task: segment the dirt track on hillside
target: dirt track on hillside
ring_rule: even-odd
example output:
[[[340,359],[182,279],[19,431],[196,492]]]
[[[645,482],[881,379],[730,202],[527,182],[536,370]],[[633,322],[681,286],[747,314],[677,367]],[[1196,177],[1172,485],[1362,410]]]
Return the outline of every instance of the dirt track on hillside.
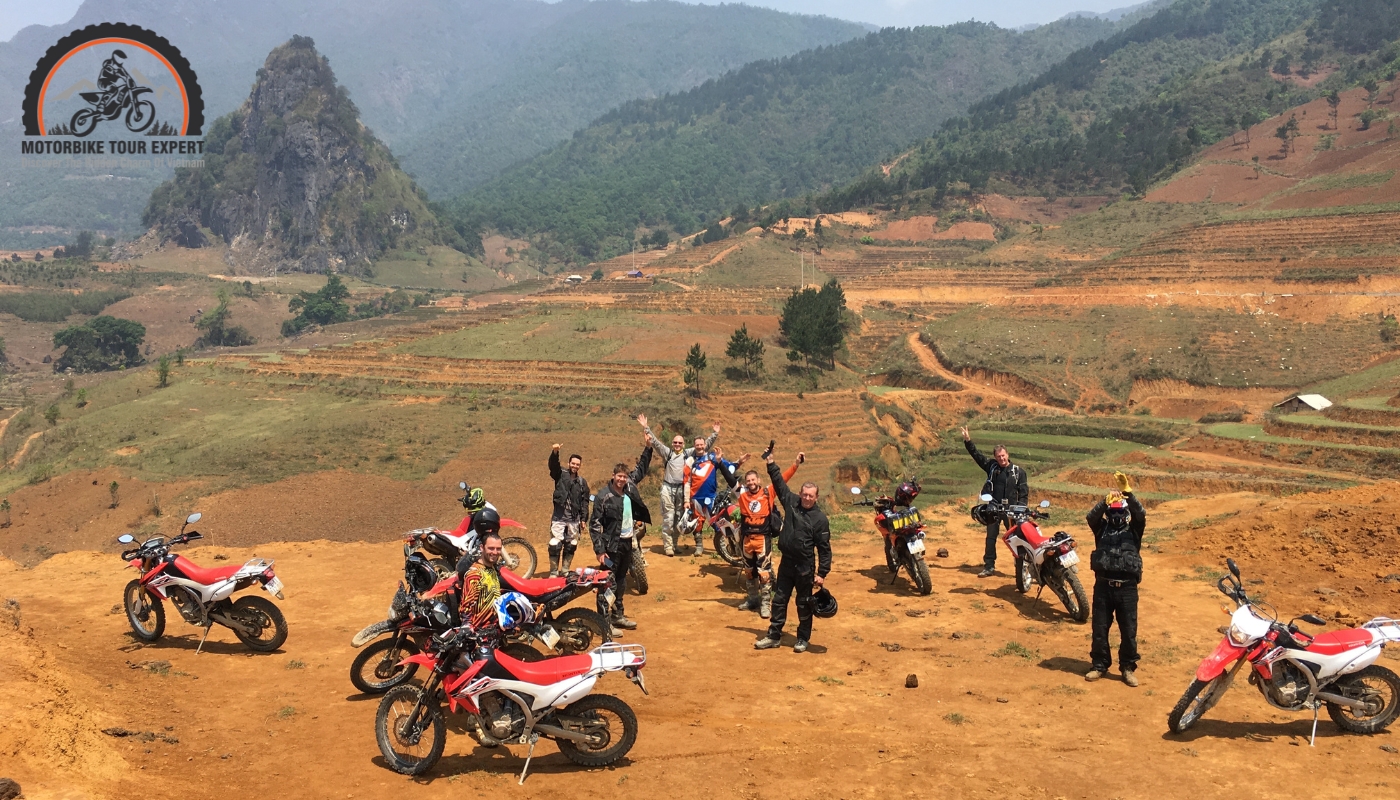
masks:
[[[18,605],[18,626],[0,624],[6,680],[0,696],[11,715],[0,723],[0,750],[29,797],[131,797],[158,785],[163,796],[198,798],[269,792],[311,797],[426,797],[504,791],[519,797],[556,796],[588,786],[618,797],[694,796],[697,784],[719,797],[997,796],[1022,798],[1139,796],[1145,784],[1159,797],[1218,796],[1273,780],[1280,762],[1309,773],[1311,797],[1377,796],[1377,788],[1400,779],[1400,759],[1379,749],[1398,735],[1345,736],[1324,719],[1316,751],[1305,747],[1309,720],[1270,711],[1246,686],[1237,687],[1189,737],[1165,737],[1165,714],[1217,636],[1219,597],[1204,579],[1176,580],[1200,564],[1217,571],[1225,553],[1241,548],[1229,526],[1185,532],[1149,558],[1142,613],[1143,687],[1135,691],[1114,680],[1084,684],[1088,628],[1068,623],[1057,608],[1016,595],[1005,575],[979,582],[968,568],[980,555],[979,537],[960,512],[935,512],[953,558],[933,561],[934,595],[912,596],[903,576],[891,586],[873,534],[858,531],[838,541],[832,585],[842,604],[837,618],[817,623],[812,654],[752,651],[759,620],[734,608],[739,597],[732,571],[715,560],[652,556],[653,594],[627,601],[641,628],[626,638],[648,646],[650,698],[613,675],[599,684],[637,709],[642,735],[629,758],[610,770],[582,770],[542,742],[526,787],[514,787],[524,748],[484,749],[453,725],[441,766],[417,783],[384,769],[371,733],[375,699],[357,696],[346,678],[352,632],[379,617],[397,576],[398,545],[313,542],[191,548],[192,559],[272,557],[286,583],[290,639],[281,653],[253,657],[222,629],[197,656],[195,629],[171,618],[166,641],[144,648],[131,639],[123,616],[108,613],[128,577],[112,547],[55,556],[29,571],[0,561],[0,581]],[[1341,572],[1313,578],[1312,558],[1258,537],[1236,554],[1249,577],[1265,578],[1271,601],[1290,614],[1317,609],[1311,582],[1329,578],[1355,616],[1396,610],[1400,596],[1370,576],[1371,560],[1400,544],[1400,533],[1338,522],[1337,509],[1394,512],[1400,485],[1387,484],[1384,505],[1356,506],[1376,493],[1306,496],[1295,508],[1316,518],[1322,536],[1343,552]],[[1272,501],[1242,495],[1161,506],[1149,520],[1153,531],[1221,510],[1242,511],[1235,524],[1282,523]],[[1046,757],[1042,768],[1007,769],[1016,741],[1032,741]],[[99,732],[114,725],[164,738],[113,738]],[[1076,508],[1053,521],[1080,534]],[[994,655],[1014,640],[1032,655]],[[332,518],[328,530],[353,531],[355,520]],[[903,688],[910,673],[919,676],[919,689]],[[1291,565],[1307,559],[1301,578]]]

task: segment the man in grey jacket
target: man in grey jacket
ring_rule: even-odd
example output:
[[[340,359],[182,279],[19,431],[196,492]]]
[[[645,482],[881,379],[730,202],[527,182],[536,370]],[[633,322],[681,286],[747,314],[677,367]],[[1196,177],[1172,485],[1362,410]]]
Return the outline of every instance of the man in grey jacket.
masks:
[[[678,433],[673,435],[670,448],[666,448],[654,435],[649,427],[646,415],[640,413],[637,418],[655,452],[662,454],[661,527],[664,554],[674,557],[676,544],[679,539],[679,525],[686,509],[684,478],[685,467],[696,458],[703,458],[718,438],[721,429],[717,424],[713,426],[713,433],[706,439],[696,438],[693,447],[686,448],[684,436]]]

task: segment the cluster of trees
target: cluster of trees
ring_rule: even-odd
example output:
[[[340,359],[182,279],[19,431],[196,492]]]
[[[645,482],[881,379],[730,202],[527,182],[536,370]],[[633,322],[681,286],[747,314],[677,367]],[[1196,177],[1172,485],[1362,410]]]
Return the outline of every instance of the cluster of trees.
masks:
[[[226,288],[220,288],[217,294],[218,302],[217,306],[204,313],[196,322],[196,326],[202,333],[195,343],[196,348],[225,346],[230,347],[242,346],[252,344],[256,341],[244,327],[231,324],[232,313],[230,308],[231,292]]]
[[[746,324],[734,331],[726,347],[726,357],[739,362],[743,365],[743,371],[746,378],[753,379],[762,368],[762,363],[765,350],[765,345],[761,338],[749,335]]]
[[[836,280],[832,279],[819,289],[807,288],[794,291],[783,307],[779,328],[789,348],[787,358],[794,364],[805,359],[807,364],[825,364],[834,369],[835,355],[843,345],[849,324],[846,318],[844,292]]]
[[[123,369],[144,364],[141,348],[146,332],[145,327],[136,321],[103,315],[94,318],[81,325],[68,327],[53,334],[54,348],[67,348],[54,363],[54,371],[62,372],[70,368],[79,373]]]
[[[294,336],[314,325],[323,326],[358,319],[364,319],[398,313],[429,303],[426,295],[409,293],[402,289],[396,289],[379,297],[358,303],[352,311],[348,301],[351,292],[338,275],[331,273],[324,287],[314,292],[301,291],[289,301],[288,310],[296,314],[294,318],[283,321],[281,331],[283,336]]]

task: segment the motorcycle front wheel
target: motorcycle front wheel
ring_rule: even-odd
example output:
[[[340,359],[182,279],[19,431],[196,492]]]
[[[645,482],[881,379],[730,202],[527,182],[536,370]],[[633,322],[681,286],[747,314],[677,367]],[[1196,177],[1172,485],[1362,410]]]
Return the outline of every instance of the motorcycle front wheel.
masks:
[[[273,652],[284,644],[288,635],[288,628],[285,619],[277,606],[265,598],[253,595],[240,597],[234,604],[230,616],[246,626],[253,628],[253,632],[246,632],[234,629],[235,636],[252,650],[259,652]]]
[[[143,587],[138,580],[132,580],[126,586],[124,592],[124,606],[129,623],[135,636],[143,642],[152,643],[162,638],[165,627],[165,616],[162,602]]]
[[[416,672],[417,664],[404,665],[400,663],[404,658],[418,653],[419,649],[413,641],[405,637],[397,640],[392,635],[374,642],[357,655],[350,668],[351,682],[363,694],[381,694],[410,680]]]
[[[576,764],[588,767],[601,767],[614,763],[626,755],[635,743],[638,727],[636,716],[628,704],[616,697],[601,694],[587,696],[565,708],[560,714],[560,721],[566,729],[582,733],[589,737],[588,743],[564,739],[555,740],[560,752]]]
[[[716,551],[724,561],[732,566],[739,567],[745,566],[741,543],[737,533],[731,526],[726,526],[715,531],[713,542]]]
[[[526,539],[519,537],[511,537],[502,539],[503,553],[502,566],[506,567],[522,578],[527,579],[532,577],[537,566],[538,557],[534,548]]]
[[[420,687],[405,685],[390,690],[381,701],[376,716],[376,736],[381,752],[388,766],[397,773],[408,775],[420,775],[432,768],[441,757],[445,744],[446,725],[440,706],[433,700],[424,699]]]
[[[1024,594],[1028,592],[1034,582],[1032,575],[1033,564],[1029,560],[1017,554],[1014,564],[1016,580],[1016,587],[1017,591]]]
[[[69,126],[73,136],[84,137],[92,133],[100,118],[94,109],[80,109],[71,117]]]
[[[1194,725],[1220,699],[1227,675],[1223,673],[1210,681],[1193,680],[1168,716],[1169,733],[1184,733]]]
[[[1327,703],[1327,710],[1330,717],[1337,725],[1348,732],[1367,735],[1383,731],[1395,720],[1400,710],[1400,677],[1385,667],[1373,665],[1336,681],[1335,686],[1338,692],[1349,699],[1367,703],[1369,708],[1363,710]]]
[[[155,108],[153,102],[143,99],[135,102],[129,107],[125,116],[126,127],[133,133],[141,133],[151,126],[155,117]]]
[[[611,625],[596,611],[580,607],[573,607],[566,610],[557,617],[555,623],[561,638],[558,647],[560,654],[572,654],[585,653],[601,644],[612,641]]]

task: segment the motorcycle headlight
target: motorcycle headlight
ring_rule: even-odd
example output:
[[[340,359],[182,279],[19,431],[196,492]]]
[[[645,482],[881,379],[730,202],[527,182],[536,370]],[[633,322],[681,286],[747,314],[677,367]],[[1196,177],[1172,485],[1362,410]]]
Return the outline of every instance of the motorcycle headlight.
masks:
[[[1239,647],[1243,647],[1247,645],[1252,641],[1252,637],[1235,624],[1231,624],[1226,635],[1232,643]]]
[[[441,602],[437,602],[432,605],[430,615],[437,626],[444,626],[450,624],[451,618],[450,611],[445,603]]]

